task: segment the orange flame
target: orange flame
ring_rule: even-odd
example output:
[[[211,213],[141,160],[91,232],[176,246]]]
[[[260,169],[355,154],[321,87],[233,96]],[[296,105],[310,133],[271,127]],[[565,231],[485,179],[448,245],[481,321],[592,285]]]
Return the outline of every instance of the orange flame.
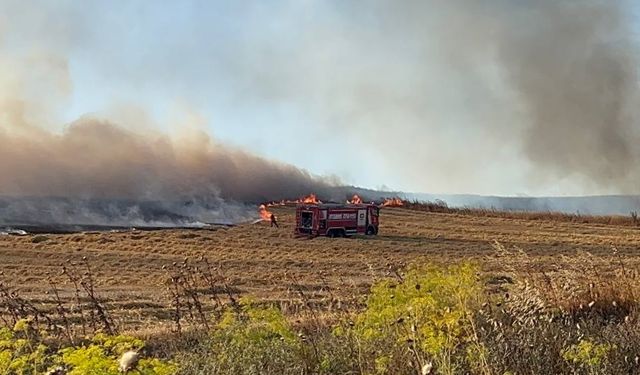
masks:
[[[314,193],[311,194],[305,197],[298,199],[297,203],[312,204],[317,204],[322,203],[317,197]]]
[[[400,207],[404,205],[404,203],[401,199],[396,197],[397,198],[386,198],[382,204],[382,207]]]
[[[289,200],[273,201],[265,203],[261,206],[260,210],[262,210],[262,206],[264,206],[265,211],[267,207],[280,206],[285,206],[291,204],[320,204],[323,202],[318,199],[316,195],[312,193],[307,196],[303,197],[293,200]]]
[[[270,220],[272,214],[271,212],[267,210],[267,206],[265,204],[261,204],[259,207],[258,211],[261,218],[261,219],[266,220]]]
[[[363,202],[363,200],[356,194],[354,194],[351,200],[347,200],[347,204],[362,204]]]

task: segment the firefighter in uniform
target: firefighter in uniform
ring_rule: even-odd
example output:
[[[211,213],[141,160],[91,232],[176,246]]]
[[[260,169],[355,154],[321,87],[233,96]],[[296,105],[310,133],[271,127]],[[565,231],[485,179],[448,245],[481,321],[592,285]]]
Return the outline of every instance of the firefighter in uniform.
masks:
[[[273,213],[270,215],[271,227],[276,226],[274,227],[279,228],[279,226],[277,222],[277,220],[274,214]]]

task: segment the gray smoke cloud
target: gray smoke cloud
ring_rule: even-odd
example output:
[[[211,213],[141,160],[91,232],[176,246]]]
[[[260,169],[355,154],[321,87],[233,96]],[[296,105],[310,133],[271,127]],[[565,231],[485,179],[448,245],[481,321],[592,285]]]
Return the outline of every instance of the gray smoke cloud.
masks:
[[[166,135],[154,133],[139,134],[103,120],[84,118],[70,124],[60,135],[34,128],[30,129],[24,134],[0,133],[0,142],[3,146],[0,150],[0,175],[4,176],[0,183],[0,193],[4,195],[51,196],[87,198],[132,199],[158,199],[218,196],[238,202],[257,202],[295,197],[315,189],[326,191],[330,185],[313,177],[307,172],[290,165],[274,162],[252,155],[245,151],[216,143],[206,133],[196,132],[188,138],[173,139]]]
[[[301,196],[313,191],[327,195],[332,185],[293,166],[270,161],[253,155],[245,151],[216,143],[206,133],[196,132],[188,138],[173,139],[166,135],[155,133],[139,134],[105,121],[91,118],[83,118],[70,125],[58,134],[35,128],[21,128],[14,132],[10,129],[0,133],[0,176],[0,215],[0,224],[40,222],[40,223],[156,226],[179,225],[184,226],[206,223],[232,223],[255,217],[256,203],[273,199],[282,199]]]
[[[218,142],[198,126],[198,116],[188,113],[174,131],[162,132],[144,116],[144,111],[114,110],[113,119],[104,119],[97,115],[87,115],[69,124],[56,124],[57,113],[72,90],[67,63],[64,57],[52,51],[31,51],[25,55],[10,55],[0,48],[0,168],[0,226],[28,224],[135,226],[199,226],[208,223],[234,223],[253,218],[257,215],[257,204],[263,201],[298,197],[314,192],[327,196],[333,192],[337,179],[316,177],[302,169],[256,156],[245,150]]]
[[[624,0],[542,1],[403,0],[360,3],[344,2],[300,7],[292,18],[279,26],[291,34],[285,48],[279,41],[262,48],[247,48],[240,55],[245,66],[235,67],[253,90],[245,90],[263,101],[293,101],[320,122],[318,137],[343,134],[366,146],[376,145],[380,155],[370,152],[383,176],[396,173],[398,181],[424,190],[493,193],[515,189],[563,193],[637,193],[638,131],[637,96],[638,38],[634,30],[633,3]]]
[[[577,173],[602,186],[614,186],[625,192],[638,192],[635,186],[640,176],[636,167],[639,154],[636,146],[638,139],[637,105],[638,79],[638,46],[633,27],[630,4],[622,1],[593,2],[567,2],[543,1],[538,5],[522,10],[498,40],[498,57],[506,70],[506,80],[516,93],[526,116],[523,149],[529,159],[541,171],[553,171],[557,175]]]

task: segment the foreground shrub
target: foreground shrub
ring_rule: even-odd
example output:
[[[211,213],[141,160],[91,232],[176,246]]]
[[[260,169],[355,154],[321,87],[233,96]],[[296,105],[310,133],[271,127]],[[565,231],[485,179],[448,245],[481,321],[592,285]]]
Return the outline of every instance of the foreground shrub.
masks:
[[[112,375],[121,374],[118,364],[118,360],[123,353],[130,350],[142,350],[144,342],[135,338],[126,336],[110,336],[98,334],[89,342],[82,346],[76,347],[70,347],[54,350],[43,343],[44,337],[32,327],[28,320],[20,320],[13,329],[4,328],[0,329],[0,374],[19,374],[23,375],[42,374],[51,369],[55,368],[64,369],[64,373],[70,375]],[[176,373],[177,369],[175,365],[158,359],[141,359],[135,367],[136,373],[146,375],[168,375]]]
[[[381,281],[373,286],[365,310],[355,316],[343,315],[344,323],[337,327],[313,325],[313,329],[303,329],[305,334],[297,334],[279,310],[273,307],[264,307],[247,300],[227,309],[211,333],[192,352],[180,354],[181,372],[185,374],[385,374],[435,373],[450,374],[462,372],[487,373],[486,353],[475,332],[474,315],[482,300],[482,289],[476,275],[477,269],[469,264],[445,268],[427,266],[411,268],[401,279]]]
[[[609,344],[599,344],[586,340],[580,340],[580,342],[571,346],[562,353],[564,359],[576,365],[580,368],[585,370],[590,374],[598,374],[609,354],[614,347]]]
[[[53,362],[53,358],[47,356],[47,347],[29,338],[29,334],[22,327],[22,322],[15,331],[8,328],[0,328],[0,374],[36,374],[44,372]]]
[[[100,374],[109,375],[121,374],[118,364],[118,359],[126,352],[132,350],[138,351],[143,348],[144,342],[138,339],[127,336],[109,336],[98,334],[93,339],[91,344],[77,348],[65,348],[60,351],[61,358],[58,362],[66,368],[70,368],[68,375]],[[135,373],[146,375],[168,375],[176,373],[177,369],[175,365],[154,358],[152,359],[141,359],[135,368]]]
[[[374,359],[373,368],[376,373],[389,373],[408,366],[407,371],[413,368],[419,372],[433,364],[434,370],[439,373],[448,374],[456,373],[463,368],[474,368],[480,372],[487,368],[484,349],[477,339],[474,323],[474,314],[477,308],[482,302],[482,290],[475,267],[467,264],[445,268],[427,266],[412,268],[399,280],[387,280],[374,285],[368,301],[366,310],[356,317],[355,334],[363,344],[363,350]]]
[[[182,373],[190,374],[208,373],[213,374],[298,374],[302,373],[304,366],[301,340],[293,330],[284,315],[276,307],[264,307],[245,299],[241,301],[239,305],[227,308],[205,344],[194,353],[184,354],[180,359],[182,365]]]

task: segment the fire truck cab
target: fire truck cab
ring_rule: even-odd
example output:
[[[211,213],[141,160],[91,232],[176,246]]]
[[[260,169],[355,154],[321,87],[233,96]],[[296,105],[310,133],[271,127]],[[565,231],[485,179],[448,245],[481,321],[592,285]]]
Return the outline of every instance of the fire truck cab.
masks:
[[[338,237],[343,237],[355,234],[375,235],[378,233],[379,219],[379,209],[376,205],[370,204],[301,204],[297,206],[296,215],[296,219],[295,234],[300,235]]]

